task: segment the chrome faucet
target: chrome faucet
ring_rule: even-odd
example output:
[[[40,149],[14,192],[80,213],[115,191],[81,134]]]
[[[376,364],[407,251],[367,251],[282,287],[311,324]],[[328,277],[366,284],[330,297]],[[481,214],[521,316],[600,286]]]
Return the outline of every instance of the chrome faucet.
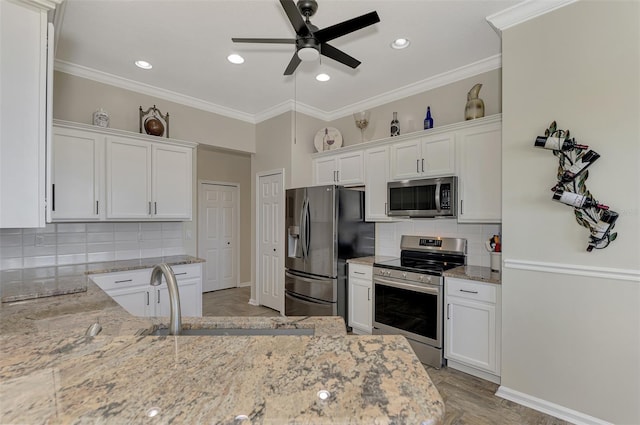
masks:
[[[169,335],[180,335],[182,330],[180,305],[179,292],[176,278],[171,267],[164,263],[155,265],[151,273],[150,285],[159,286],[162,281],[162,276],[164,276],[167,284],[170,304],[170,316]]]

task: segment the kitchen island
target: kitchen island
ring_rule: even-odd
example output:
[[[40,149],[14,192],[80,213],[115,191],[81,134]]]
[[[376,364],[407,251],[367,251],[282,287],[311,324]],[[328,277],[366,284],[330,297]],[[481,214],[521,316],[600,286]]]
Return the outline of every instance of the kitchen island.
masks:
[[[184,318],[184,328],[240,327],[247,328],[314,328],[314,336],[147,336],[153,329],[166,326],[167,318],[140,318],[129,315],[90,280],[85,292],[1,304],[0,312],[0,423],[169,423],[274,424],[293,423],[316,424],[358,423],[441,424],[444,413],[444,404],[437,390],[405,339],[400,336],[346,336],[340,317]],[[87,328],[98,320],[103,330],[95,337],[84,336]]]

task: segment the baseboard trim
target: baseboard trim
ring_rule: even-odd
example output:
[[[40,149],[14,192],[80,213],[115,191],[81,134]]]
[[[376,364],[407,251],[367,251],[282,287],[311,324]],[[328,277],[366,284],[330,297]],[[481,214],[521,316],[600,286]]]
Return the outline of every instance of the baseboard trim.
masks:
[[[499,385],[501,382],[501,377],[488,372],[477,369],[458,362],[453,360],[447,359],[447,367],[461,371],[468,374],[494,383]]]
[[[238,284],[238,287],[245,287],[253,285],[251,284],[253,283],[249,281],[247,282],[242,282]]]
[[[249,304],[255,306],[259,306],[259,304],[256,299],[251,298],[248,303]]]
[[[632,281],[640,283],[640,270],[623,269],[598,267],[582,265],[565,264],[533,261],[509,259],[505,259],[503,267],[507,269],[515,269],[535,271],[563,274],[602,278],[618,280]]]
[[[498,389],[495,395],[502,398],[544,413],[550,415],[577,425],[613,425],[612,423],[596,418],[551,402],[517,391],[501,385]]]

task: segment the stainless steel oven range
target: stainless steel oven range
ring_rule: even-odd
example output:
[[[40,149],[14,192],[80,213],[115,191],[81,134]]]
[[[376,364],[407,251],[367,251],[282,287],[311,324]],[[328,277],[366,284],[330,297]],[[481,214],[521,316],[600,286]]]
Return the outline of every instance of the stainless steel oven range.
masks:
[[[446,270],[466,264],[467,239],[403,235],[401,241],[401,258],[374,264],[373,277],[374,291],[373,334],[401,334],[407,338],[421,362],[437,368],[443,365],[443,310],[444,298],[442,273]]]

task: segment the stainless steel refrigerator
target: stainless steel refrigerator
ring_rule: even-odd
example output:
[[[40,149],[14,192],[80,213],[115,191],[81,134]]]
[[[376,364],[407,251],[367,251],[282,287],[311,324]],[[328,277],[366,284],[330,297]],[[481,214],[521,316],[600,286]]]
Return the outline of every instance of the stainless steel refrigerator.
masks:
[[[363,191],[331,185],[286,190],[286,240],[287,250],[285,260],[285,316],[322,316],[341,315],[348,324],[347,309],[347,282],[346,259],[374,255],[375,247],[375,224],[365,222],[365,204]]]

